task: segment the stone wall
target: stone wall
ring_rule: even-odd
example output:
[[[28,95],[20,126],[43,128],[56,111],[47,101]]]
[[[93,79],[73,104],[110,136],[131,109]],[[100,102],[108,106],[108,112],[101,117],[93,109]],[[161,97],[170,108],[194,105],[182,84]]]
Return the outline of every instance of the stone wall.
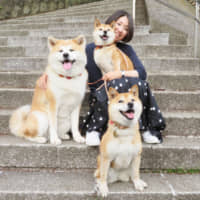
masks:
[[[151,29],[152,32],[163,32],[170,33],[170,41],[168,41],[172,44],[186,44],[194,46],[194,38],[195,22],[194,20],[164,6],[164,5],[160,4],[154,0],[148,1],[150,0],[145,0],[149,22]],[[181,10],[184,11],[189,14],[195,16],[195,9],[193,5],[188,2],[184,0],[180,0],[176,1],[172,0],[165,0],[164,2],[168,3]],[[200,45],[199,46],[198,54],[200,58]],[[198,43],[200,44],[200,37]]]
[[[70,6],[75,5],[97,1],[100,1],[98,0],[0,0],[0,20],[14,18],[20,17],[22,16],[35,15],[35,14],[47,12],[55,10],[60,9],[66,8]]]

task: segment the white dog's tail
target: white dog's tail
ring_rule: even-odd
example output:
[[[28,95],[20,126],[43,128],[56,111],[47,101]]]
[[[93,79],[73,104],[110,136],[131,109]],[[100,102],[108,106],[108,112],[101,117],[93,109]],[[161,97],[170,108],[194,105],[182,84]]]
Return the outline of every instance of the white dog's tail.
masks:
[[[27,105],[23,106],[14,111],[11,116],[9,123],[9,126],[11,133],[19,137],[24,137],[25,122],[30,111],[31,110],[31,106],[30,105]]]

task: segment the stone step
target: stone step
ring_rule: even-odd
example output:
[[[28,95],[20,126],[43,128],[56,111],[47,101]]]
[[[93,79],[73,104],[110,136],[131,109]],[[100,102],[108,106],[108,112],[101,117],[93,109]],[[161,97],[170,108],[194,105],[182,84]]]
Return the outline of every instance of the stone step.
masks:
[[[191,46],[178,45],[174,45],[168,46],[169,35],[164,33],[163,34],[159,34],[151,33],[153,34],[139,35],[135,35],[133,40],[129,44],[134,45],[134,49],[142,56],[142,52],[146,52],[149,54],[155,55],[152,53],[156,51],[161,53],[161,55],[165,55],[166,56],[169,54],[170,57],[177,56],[185,56],[189,57],[193,56],[193,51]],[[2,40],[3,44],[4,45],[0,45],[0,48],[9,48],[14,46],[16,47],[17,46],[21,48],[24,47],[31,49],[31,48],[47,48],[47,37],[30,37],[26,36],[28,37],[0,37],[0,43]],[[93,42],[93,37],[90,35],[85,35],[87,42],[88,43]],[[72,36],[74,35],[67,33],[64,38],[72,38],[78,36],[76,35]],[[6,54],[4,53],[0,51],[0,56]],[[46,50],[46,52],[42,52],[45,56],[48,51]],[[144,47],[144,45],[153,45],[148,47],[149,46]],[[153,50],[148,50],[148,48],[150,48]],[[10,50],[12,51],[12,47]],[[37,55],[33,55],[31,56],[35,56]],[[41,50],[44,51],[44,49]],[[162,51],[160,50],[163,49]],[[171,52],[173,53],[168,53]]]
[[[15,199],[23,199],[30,200],[47,199],[62,200],[71,199],[82,200],[84,199],[91,200],[104,199],[97,196],[94,190],[95,181],[93,176],[94,170],[48,170],[32,171],[11,169],[13,170],[2,170],[0,176],[0,194],[2,200]],[[109,194],[106,199],[112,200],[129,199],[133,199],[137,200],[142,199],[152,199],[156,200],[158,199],[167,200],[171,199],[175,200],[182,199],[190,199],[196,200],[200,198],[198,184],[200,180],[200,174],[169,174],[160,172],[162,173],[141,173],[141,178],[148,184],[148,188],[141,192],[136,190],[131,182],[118,182],[109,185]]]
[[[200,113],[198,112],[191,112],[181,111],[175,110],[177,111],[166,112],[168,111],[163,112],[163,115],[166,121],[167,126],[164,132],[163,133],[164,136],[185,136],[189,137],[194,136],[200,136],[200,125],[199,127],[200,121]],[[1,109],[0,112],[0,133],[6,135],[9,133],[8,124],[10,116],[13,110],[9,110]],[[84,105],[81,110],[81,118],[84,116],[88,109],[86,105]]]
[[[152,72],[156,73],[160,71],[164,72],[177,72],[181,71],[194,72],[200,73],[200,59],[188,58],[148,58],[140,57],[141,60],[146,68],[146,69],[148,73]],[[38,71],[43,72],[47,63],[47,58],[41,57],[0,57],[0,67],[1,65],[0,71],[30,71]]]
[[[84,34],[88,35],[88,33],[92,33],[93,31],[93,23],[92,23],[87,26],[88,27],[84,26],[80,29],[80,26],[78,29],[78,26],[74,27],[72,31],[71,27],[64,27],[66,28],[60,27],[62,28],[54,27],[50,28],[47,30],[45,29],[41,30],[37,29],[33,30],[0,30],[0,37],[6,37],[13,36],[11,37],[23,36],[42,37],[46,37],[50,35],[58,37],[65,38],[67,33],[71,33],[71,38],[72,36],[76,36],[79,34]],[[136,25],[135,31],[135,35],[149,34],[149,26],[141,26],[137,27]]]
[[[138,40],[141,40],[141,37],[137,40],[137,36],[134,37],[136,37],[135,44],[133,41],[132,45],[133,45],[136,52],[139,57],[143,57],[146,56],[146,58],[153,57],[153,58],[162,57],[186,57],[191,58],[193,55],[193,50],[192,46],[182,46],[169,45],[171,46],[165,45],[167,46],[159,45],[145,45],[145,43],[142,45],[136,45],[140,42]],[[46,39],[46,44],[44,44],[40,46],[39,44],[31,46],[26,46],[24,47],[23,45],[17,46],[0,46],[0,57],[14,57],[18,56],[23,57],[35,57],[48,56],[49,52],[47,45],[47,41]],[[144,36],[144,40],[146,39]],[[37,51],[34,50],[38,49],[37,50]]]
[[[181,92],[175,91],[154,91],[154,94],[157,100],[157,102],[161,110],[167,111],[174,110],[181,110],[196,111],[200,111],[199,103],[200,101],[200,91],[179,91]],[[12,89],[6,88],[0,88],[0,102],[1,108],[6,109],[13,109],[19,106],[26,104],[30,104],[32,98],[33,90],[34,89],[26,89],[16,88]]]
[[[152,89],[157,90],[162,90],[183,91],[189,91],[200,90],[200,74],[188,72],[182,73],[184,72],[178,72],[174,73],[168,72],[170,73],[164,73],[161,72],[157,73],[152,73],[148,74],[148,82],[149,82]],[[0,72],[0,88],[34,88],[36,80],[41,74],[40,72]]]
[[[0,146],[0,167],[5,168],[9,168],[13,167],[20,168],[50,168],[73,169],[94,169],[96,166],[96,159],[98,152],[98,147],[88,147],[84,144],[78,144],[72,141],[73,140],[63,142],[60,146],[56,146],[49,144],[40,144],[32,143],[26,140],[9,135],[1,135]],[[143,169],[149,169],[153,170],[160,169],[199,169],[200,161],[198,158],[200,151],[199,143],[200,141],[199,137],[190,138],[186,137],[166,137],[162,144],[155,145],[143,144],[143,149],[141,167]]]
[[[181,73],[183,72],[163,73],[157,72],[159,73],[148,74],[148,81],[153,89],[156,90],[166,90],[181,91],[185,91],[200,90],[200,73],[187,72]]]

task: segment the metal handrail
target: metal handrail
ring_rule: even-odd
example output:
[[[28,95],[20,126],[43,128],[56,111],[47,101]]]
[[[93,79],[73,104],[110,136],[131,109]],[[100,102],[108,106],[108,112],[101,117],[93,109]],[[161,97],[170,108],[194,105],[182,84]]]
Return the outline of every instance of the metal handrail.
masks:
[[[154,0],[161,4],[181,14],[194,20],[195,22],[195,28],[194,45],[194,57],[198,57],[198,41],[200,25],[200,15],[199,17],[200,9],[200,0],[196,0],[196,15],[195,17],[192,15],[182,10],[177,8],[172,5],[161,0]],[[136,4],[136,0],[133,0],[133,18],[135,22],[135,14]]]
[[[194,55],[197,59],[198,55],[197,55],[198,53],[198,45],[199,37],[198,39],[199,35],[199,31],[200,27],[197,21],[195,23],[195,32],[194,47]],[[198,19],[199,21],[200,17],[199,15],[200,11],[200,0],[196,0],[196,19]]]

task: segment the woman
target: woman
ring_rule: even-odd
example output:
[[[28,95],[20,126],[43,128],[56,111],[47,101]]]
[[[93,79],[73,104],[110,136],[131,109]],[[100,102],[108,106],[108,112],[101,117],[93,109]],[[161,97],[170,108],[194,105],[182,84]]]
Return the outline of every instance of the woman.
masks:
[[[90,146],[95,146],[100,144],[100,139],[104,133],[107,127],[108,116],[107,111],[107,96],[104,87],[97,89],[102,83],[103,85],[103,80],[108,81],[108,88],[112,86],[120,92],[127,92],[132,85],[137,84],[139,87],[140,98],[143,103],[143,111],[140,122],[140,130],[144,133],[142,134],[144,142],[149,143],[161,143],[162,139],[161,130],[164,130],[165,126],[165,122],[153,96],[146,80],[146,72],[144,66],[138,58],[133,48],[125,43],[130,41],[133,36],[133,29],[134,31],[132,16],[131,18],[130,14],[123,10],[118,10],[113,14],[106,20],[106,24],[110,24],[112,21],[116,21],[115,32],[115,40],[117,47],[125,53],[130,58],[134,65],[135,70],[122,72],[120,71],[115,71],[109,72],[102,77],[101,73],[98,67],[94,61],[94,57],[93,56],[95,47],[95,43],[88,44],[86,48],[87,57],[88,59],[86,67],[89,76],[90,90],[91,91],[89,100],[90,110],[87,115],[83,120],[83,122],[80,127],[83,133],[86,133],[86,144]],[[101,79],[102,78],[102,81],[97,81]],[[96,84],[91,84],[96,82]]]

